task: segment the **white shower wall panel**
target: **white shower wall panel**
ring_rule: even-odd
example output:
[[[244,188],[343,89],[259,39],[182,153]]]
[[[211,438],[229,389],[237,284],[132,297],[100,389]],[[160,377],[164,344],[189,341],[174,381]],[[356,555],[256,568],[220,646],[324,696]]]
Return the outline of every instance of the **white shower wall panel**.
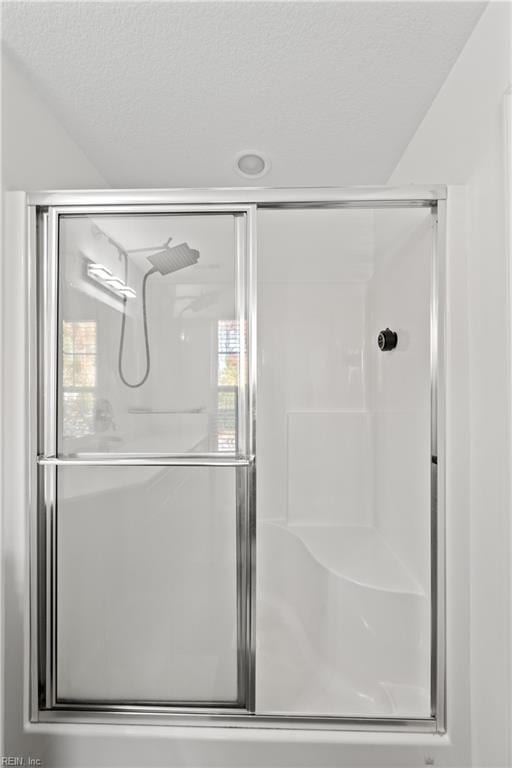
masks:
[[[367,327],[368,398],[372,424],[375,525],[396,554],[427,592],[429,587],[430,565],[430,456],[431,448],[430,389],[431,385],[430,336],[430,306],[431,296],[434,217],[429,209],[407,209],[394,211],[391,217],[387,211],[375,211],[375,272],[368,285]],[[398,347],[390,353],[381,353],[375,342],[379,331],[388,326],[398,333]]]
[[[362,225],[365,220],[358,210],[345,217],[339,212],[259,211],[258,272],[259,381],[258,388],[258,492],[259,518],[342,525],[370,524],[371,464],[368,460],[368,439],[364,366],[366,280],[371,272],[371,249],[372,227]],[[335,488],[340,472],[346,480],[347,501],[339,505],[339,492]],[[301,479],[298,487],[292,477]]]
[[[353,424],[350,420],[351,413],[364,411],[363,360],[365,285],[356,283],[304,284],[263,283],[259,285],[259,336],[263,343],[258,390],[258,414],[260,442],[258,448],[258,468],[261,512],[272,517],[284,518],[289,504],[287,475],[289,471],[295,472],[309,452],[326,454],[328,439],[322,428],[329,422],[329,413],[336,421],[346,414],[345,428],[336,436],[330,431],[335,455],[349,451],[353,440]],[[317,488],[322,479],[310,465],[306,471],[311,489]],[[348,520],[344,519],[340,508],[338,515],[338,524],[353,520],[354,510],[348,511]]]
[[[371,465],[368,459],[371,450],[370,437],[370,416],[366,411],[288,412],[287,453],[288,468],[287,519],[289,523],[313,523],[317,525],[361,525],[370,524],[372,518]]]

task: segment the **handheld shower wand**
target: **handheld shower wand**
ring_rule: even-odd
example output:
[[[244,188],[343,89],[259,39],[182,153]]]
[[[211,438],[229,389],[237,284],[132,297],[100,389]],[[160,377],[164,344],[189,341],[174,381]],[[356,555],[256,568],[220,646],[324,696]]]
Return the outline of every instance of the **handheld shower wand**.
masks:
[[[171,236],[164,245],[160,247],[147,249],[136,249],[132,251],[127,251],[123,249],[116,243],[119,253],[123,256],[125,265],[124,281],[128,284],[128,253],[155,249],[156,253],[146,257],[153,266],[144,274],[142,285],[142,307],[146,363],[144,375],[138,382],[129,382],[124,375],[122,362],[123,356],[126,319],[126,297],[123,297],[123,306],[118,359],[118,370],[120,378],[124,385],[130,388],[140,388],[149,377],[151,365],[147,312],[146,290],[149,277],[157,272],[163,276],[193,265],[198,262],[200,254],[198,250],[192,249],[185,243],[170,247]]]

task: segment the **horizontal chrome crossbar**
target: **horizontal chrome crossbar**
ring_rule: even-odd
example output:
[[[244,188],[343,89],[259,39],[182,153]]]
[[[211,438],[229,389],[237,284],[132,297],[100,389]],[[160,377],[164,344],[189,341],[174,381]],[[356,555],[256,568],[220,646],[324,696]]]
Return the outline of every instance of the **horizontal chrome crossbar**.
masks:
[[[38,457],[38,465],[43,466],[154,466],[194,466],[217,467],[240,467],[252,465],[255,456],[192,455],[163,455],[133,456],[126,454],[101,455],[101,457],[96,454],[85,454],[75,457]]]

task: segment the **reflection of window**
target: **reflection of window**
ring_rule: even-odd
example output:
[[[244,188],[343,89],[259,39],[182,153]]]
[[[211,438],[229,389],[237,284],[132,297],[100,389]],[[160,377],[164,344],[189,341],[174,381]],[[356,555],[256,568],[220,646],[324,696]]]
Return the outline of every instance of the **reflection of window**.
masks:
[[[96,383],[96,322],[63,322],[62,380],[63,390],[63,437],[80,437],[94,432],[95,389]]]
[[[218,324],[218,344],[217,355],[218,363],[217,386],[218,390],[217,399],[217,451],[236,452],[236,423],[239,371],[240,345],[239,321],[226,321],[220,320]]]

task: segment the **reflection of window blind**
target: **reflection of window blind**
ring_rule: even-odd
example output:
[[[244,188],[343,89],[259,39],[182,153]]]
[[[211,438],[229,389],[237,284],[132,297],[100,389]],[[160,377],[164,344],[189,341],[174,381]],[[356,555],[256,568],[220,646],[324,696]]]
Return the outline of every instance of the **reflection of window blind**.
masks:
[[[228,354],[239,355],[240,348],[239,321],[219,321],[218,326],[218,350],[219,354]]]
[[[217,450],[223,452],[235,452],[237,448],[236,441],[236,425],[239,372],[240,342],[239,322],[235,321],[226,321],[220,320],[218,324],[218,334],[217,357],[218,362],[217,391],[217,405],[216,438]]]
[[[95,393],[97,369],[96,354],[96,322],[63,322],[62,331],[62,367],[63,415],[63,437],[81,437],[94,432],[94,421],[96,397]]]

